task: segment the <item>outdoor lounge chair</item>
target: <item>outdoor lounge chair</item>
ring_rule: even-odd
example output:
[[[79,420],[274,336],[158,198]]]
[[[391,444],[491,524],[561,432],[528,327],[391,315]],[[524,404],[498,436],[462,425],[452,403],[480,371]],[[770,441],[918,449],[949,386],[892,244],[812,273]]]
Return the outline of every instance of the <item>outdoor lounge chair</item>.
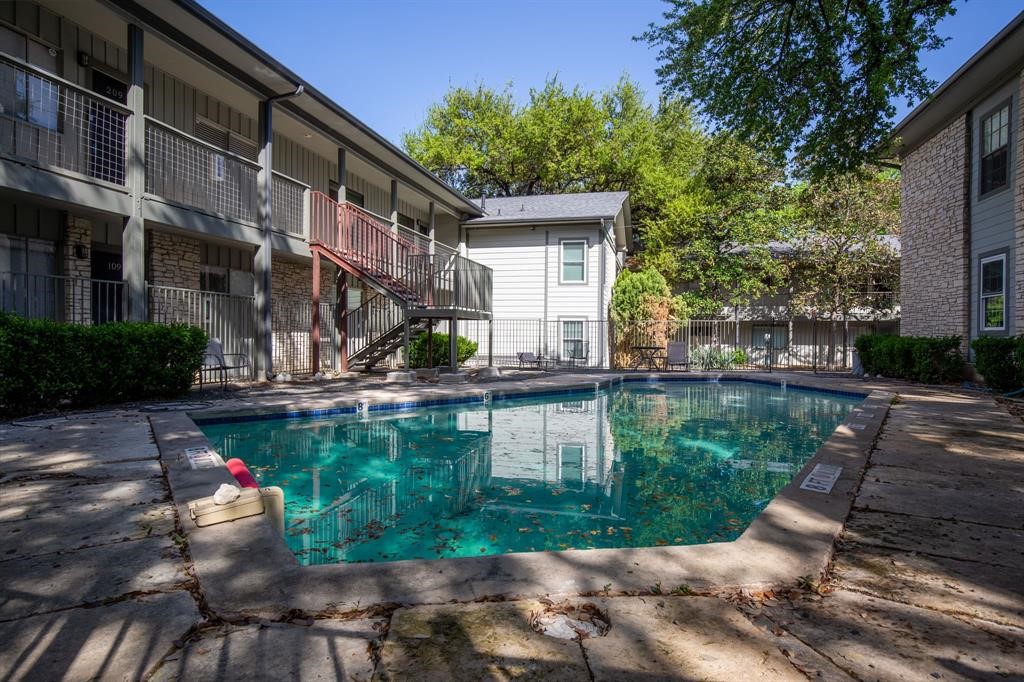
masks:
[[[667,346],[667,353],[665,361],[666,369],[670,369],[675,366],[682,366],[688,370],[690,363],[687,356],[687,350],[685,342],[669,342]]]
[[[202,390],[204,381],[204,372],[219,372],[221,386],[222,390],[226,390],[228,370],[245,369],[251,369],[251,364],[247,355],[239,353],[225,354],[220,340],[216,338],[211,338],[208,343],[199,372],[199,378],[200,390]],[[232,362],[226,361],[228,357],[239,359]]]
[[[517,354],[520,369],[525,365],[531,365],[539,369],[543,369],[544,361],[543,357],[539,356],[532,352],[521,352]]]
[[[565,363],[574,368],[579,365],[586,367],[589,360],[589,343],[586,341],[580,341],[568,344],[568,352],[565,358]]]

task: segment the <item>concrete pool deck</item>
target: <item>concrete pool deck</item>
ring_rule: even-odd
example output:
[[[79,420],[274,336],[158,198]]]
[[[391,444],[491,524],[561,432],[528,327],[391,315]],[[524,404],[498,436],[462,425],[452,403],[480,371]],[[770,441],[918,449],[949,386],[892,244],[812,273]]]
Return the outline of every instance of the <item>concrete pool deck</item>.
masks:
[[[173,533],[173,510],[162,481],[144,413],[120,410],[26,426],[3,425],[0,449],[0,510],[0,570],[8,612],[0,612],[0,678],[219,678],[311,676],[447,679],[458,671],[464,679],[501,679],[563,670],[565,679],[794,678],[795,674],[821,672],[826,679],[914,677],[970,678],[1024,675],[1021,603],[1024,580],[1024,436],[1019,418],[1009,416],[987,397],[905,385],[777,375],[834,389],[895,391],[900,395],[874,449],[831,571],[826,571],[826,594],[794,588],[801,573],[777,572],[786,589],[760,594],[751,566],[727,567],[712,555],[704,558],[710,573],[681,571],[668,548],[615,565],[629,572],[600,584],[602,567],[585,552],[566,552],[532,569],[583,575],[563,592],[595,592],[587,599],[606,611],[613,625],[608,637],[574,642],[556,641],[530,630],[528,616],[544,604],[535,600],[441,604],[445,584],[465,579],[470,601],[510,582],[492,566],[460,574],[380,573],[381,564],[357,578],[355,601],[331,601],[353,590],[333,577],[296,578],[265,566],[293,558],[278,539],[280,553],[258,558],[208,528],[188,533],[187,544]],[[209,493],[208,484],[188,481],[174,451],[194,443],[188,433],[174,428],[184,413],[149,414],[175,501]],[[258,390],[216,401],[211,410],[257,409],[356,398],[349,386]],[[776,533],[820,534],[833,524],[828,506],[802,529],[784,525],[785,508],[749,547],[747,565],[776,558]],[[716,573],[749,588],[712,597],[659,594],[683,584],[696,591],[712,590]],[[400,388],[375,385],[365,390],[392,397],[411,390],[419,396],[454,389],[482,390],[484,385]],[[265,518],[230,523],[235,535],[262,534]],[[525,596],[562,578],[543,577],[507,594]],[[304,592],[310,608],[287,614],[275,610]],[[222,597],[233,594],[254,609],[251,617]],[[378,604],[382,596],[404,593],[413,598]],[[854,479],[844,495],[848,505],[858,486]],[[566,376],[541,379],[556,389]],[[850,447],[864,431],[850,429]],[[62,534],[66,523],[82,532]]]

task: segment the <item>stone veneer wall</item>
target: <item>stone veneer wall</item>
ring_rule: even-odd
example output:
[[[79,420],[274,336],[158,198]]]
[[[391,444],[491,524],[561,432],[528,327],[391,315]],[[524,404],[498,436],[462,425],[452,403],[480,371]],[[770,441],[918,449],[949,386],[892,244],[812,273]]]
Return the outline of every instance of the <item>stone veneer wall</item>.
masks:
[[[196,290],[200,288],[200,240],[154,230],[146,233],[146,275],[148,284],[158,286],[176,287]]]
[[[905,157],[902,164],[901,199],[901,335],[935,336],[958,335],[963,338],[965,351],[969,336],[969,242],[968,164],[966,116],[962,116]]]
[[[1015,265],[1014,269],[1015,281],[1007,287],[1015,294],[1015,309],[1014,332],[1018,334],[1024,334],[1024,71],[1018,76],[1017,124],[1011,134],[1011,140],[1015,135],[1016,143],[1015,155],[1016,159],[1014,198],[1014,211],[1015,233],[1014,255]]]
[[[311,354],[310,342],[312,289],[312,263],[301,263],[275,259],[272,265],[272,284],[273,363],[275,372],[310,372]],[[334,301],[335,266],[322,261],[321,266],[321,303],[330,303]],[[323,339],[331,338],[332,320],[322,319],[321,334]],[[328,353],[322,353],[322,365],[329,366]]]
[[[68,214],[64,229],[61,247],[61,274],[75,278],[90,278],[92,274],[91,265],[91,251],[92,225],[88,219]],[[65,287],[64,298],[65,312],[63,320],[83,324],[90,324],[92,320],[92,287],[87,284],[76,283]],[[75,255],[76,246],[84,248],[84,257],[80,258]]]

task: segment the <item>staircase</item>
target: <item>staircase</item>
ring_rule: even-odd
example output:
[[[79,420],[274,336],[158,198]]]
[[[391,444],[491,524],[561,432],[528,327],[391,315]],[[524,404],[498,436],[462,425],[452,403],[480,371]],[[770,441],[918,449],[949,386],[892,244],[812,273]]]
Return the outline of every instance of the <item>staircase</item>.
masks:
[[[433,253],[393,230],[392,226],[370,213],[352,204],[336,202],[322,193],[314,192],[311,196],[310,248],[314,259],[325,258],[347,273],[371,286],[380,295],[369,298],[357,309],[343,312],[336,321],[339,330],[348,341],[344,350],[348,362],[369,370],[404,345],[406,321],[409,325],[410,338],[426,330],[432,319],[442,318],[489,316],[491,307],[491,269],[453,253]]]

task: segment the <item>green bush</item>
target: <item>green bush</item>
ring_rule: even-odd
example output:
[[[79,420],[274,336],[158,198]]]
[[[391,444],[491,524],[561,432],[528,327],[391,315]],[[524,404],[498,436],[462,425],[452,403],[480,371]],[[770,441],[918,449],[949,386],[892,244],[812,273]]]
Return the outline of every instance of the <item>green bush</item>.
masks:
[[[420,334],[410,342],[409,363],[410,368],[422,368],[428,366],[428,338],[426,334]],[[434,333],[432,347],[432,367],[449,366],[449,334]],[[477,352],[479,344],[462,336],[457,336],[457,365],[463,364]]]
[[[201,329],[184,325],[163,325],[136,322],[112,323],[93,326],[72,325],[42,320],[28,320],[11,314],[0,314],[0,414],[16,415],[60,407],[82,407],[101,404],[181,395],[188,390],[201,363],[208,337]]]
[[[1024,336],[1012,337],[1000,337],[984,336],[972,341],[971,346],[974,352],[975,367],[988,386],[997,391],[1008,391],[1024,386]]]
[[[736,366],[746,364],[747,360],[746,352],[741,349],[729,350],[720,350],[711,346],[698,346],[690,354],[691,365],[702,371],[733,369]]]
[[[960,336],[951,336],[934,338],[885,335],[861,335],[855,343],[861,363],[866,372],[891,378],[903,378],[924,383],[952,383],[960,380],[963,373],[964,362],[960,347]]]

